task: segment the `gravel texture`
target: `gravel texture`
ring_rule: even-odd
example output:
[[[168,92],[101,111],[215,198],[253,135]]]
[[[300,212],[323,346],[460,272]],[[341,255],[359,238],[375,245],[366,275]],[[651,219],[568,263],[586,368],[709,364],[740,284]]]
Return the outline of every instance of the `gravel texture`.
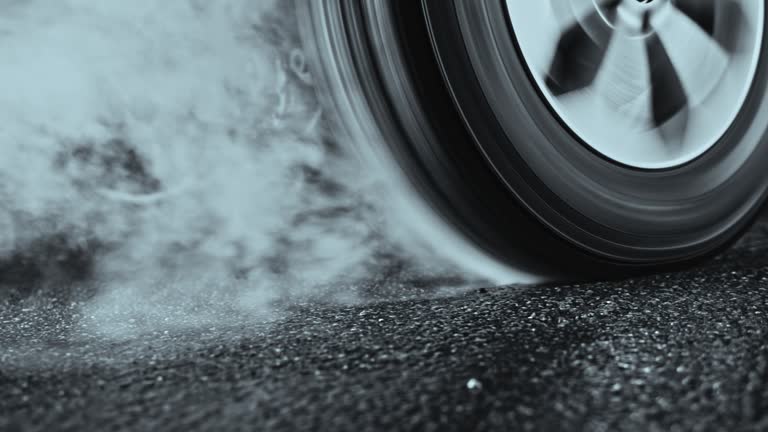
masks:
[[[359,305],[295,305],[284,319],[179,330],[160,330],[121,340],[82,334],[77,329],[79,303],[73,297],[31,301],[29,293],[5,298],[0,314],[0,430],[325,430],[329,431],[408,430],[768,430],[768,222],[762,221],[733,249],[704,266],[689,271],[614,282],[479,289],[449,296],[409,295],[407,285]]]

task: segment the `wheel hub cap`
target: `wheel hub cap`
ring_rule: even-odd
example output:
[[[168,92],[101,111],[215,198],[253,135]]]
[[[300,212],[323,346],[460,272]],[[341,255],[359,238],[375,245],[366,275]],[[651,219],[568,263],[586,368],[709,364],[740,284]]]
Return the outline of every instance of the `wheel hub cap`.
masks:
[[[669,168],[689,162],[713,147],[734,121],[745,101],[754,79],[763,39],[765,7],[763,0],[554,0],[546,1],[506,0],[513,31],[523,58],[544,98],[559,118],[578,138],[600,154],[618,163],[638,168],[651,169]]]

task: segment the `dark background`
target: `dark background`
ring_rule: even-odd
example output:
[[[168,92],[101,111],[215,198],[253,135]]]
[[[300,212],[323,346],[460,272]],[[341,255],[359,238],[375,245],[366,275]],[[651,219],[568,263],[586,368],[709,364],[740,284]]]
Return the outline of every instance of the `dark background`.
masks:
[[[430,279],[406,276],[383,292],[370,291],[370,302],[349,306],[316,303],[290,306],[288,315],[271,322],[252,322],[172,331],[158,330],[122,339],[73,337],[81,310],[77,299],[89,293],[37,291],[21,286],[5,286],[0,310],[0,430],[99,430],[125,428],[137,430],[556,430],[768,430],[768,219],[763,218],[738,245],[708,264],[687,271],[614,282],[485,288],[445,297],[431,291]]]

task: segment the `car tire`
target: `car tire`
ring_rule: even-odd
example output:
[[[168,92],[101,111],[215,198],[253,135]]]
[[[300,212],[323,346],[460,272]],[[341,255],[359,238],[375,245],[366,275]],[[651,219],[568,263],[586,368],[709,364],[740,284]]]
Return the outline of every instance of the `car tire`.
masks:
[[[537,274],[580,278],[608,277],[672,269],[710,257],[737,239],[759,212],[768,190],[768,141],[768,115],[765,7],[757,6],[760,14],[754,23],[754,68],[742,68],[737,78],[748,77],[743,96],[723,131],[704,147],[695,142],[688,146],[697,150],[664,166],[651,166],[667,156],[647,156],[635,150],[633,154],[645,160],[628,163],[610,152],[615,140],[606,139],[607,152],[591,144],[551,103],[526,58],[515,22],[515,3],[528,0],[420,0],[358,0],[299,1],[299,16],[303,23],[305,42],[315,54],[314,65],[327,96],[361,153],[388,159],[435,216],[470,247],[492,260]],[[681,104],[658,102],[681,87],[679,77],[666,75],[650,86],[653,99],[650,121],[671,122]],[[562,87],[579,81],[568,76],[569,69],[560,67]],[[675,1],[655,0],[666,8],[685,9]],[[695,116],[694,108],[684,107],[686,118]],[[642,37],[653,38],[653,31],[643,27]],[[581,51],[587,57],[595,51]]]

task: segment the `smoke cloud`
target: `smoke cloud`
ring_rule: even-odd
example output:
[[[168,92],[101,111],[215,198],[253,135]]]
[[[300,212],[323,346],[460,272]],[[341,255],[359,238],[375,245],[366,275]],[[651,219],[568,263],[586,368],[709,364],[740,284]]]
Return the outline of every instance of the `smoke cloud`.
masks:
[[[282,300],[316,298],[354,302],[356,281],[415,262],[438,267],[444,264],[427,256],[425,246],[413,239],[405,243],[380,199],[382,186],[345,152],[325,120],[297,34],[292,1],[256,0],[101,0],[1,0],[0,5],[0,201],[0,255],[6,264],[5,282],[59,285],[65,280],[91,288],[94,294],[83,307],[83,326],[116,335],[127,335],[157,327],[197,325],[250,316],[271,317]]]

